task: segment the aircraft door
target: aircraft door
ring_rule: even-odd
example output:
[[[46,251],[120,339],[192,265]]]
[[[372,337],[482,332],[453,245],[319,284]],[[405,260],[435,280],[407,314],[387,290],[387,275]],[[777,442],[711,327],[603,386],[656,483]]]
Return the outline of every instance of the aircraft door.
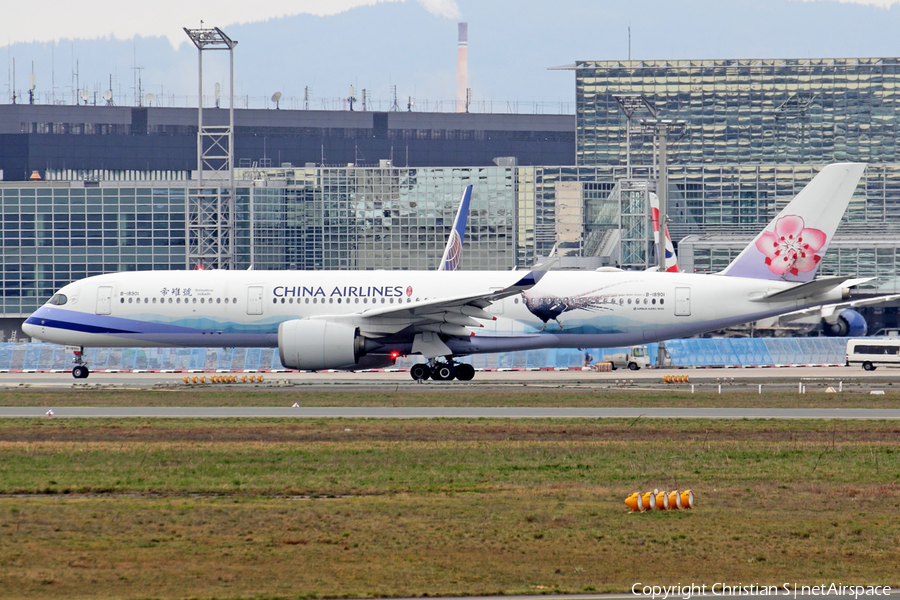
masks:
[[[691,316],[690,295],[690,288],[684,287],[675,288],[675,316]]]
[[[263,286],[248,286],[248,292],[247,315],[263,315]]]
[[[107,315],[111,314],[111,306],[112,286],[100,286],[97,293],[96,314],[101,315]]]

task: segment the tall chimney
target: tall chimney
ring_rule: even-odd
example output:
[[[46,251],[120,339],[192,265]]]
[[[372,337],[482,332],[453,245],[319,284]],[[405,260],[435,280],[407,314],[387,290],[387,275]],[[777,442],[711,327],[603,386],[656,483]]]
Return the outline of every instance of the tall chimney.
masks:
[[[467,23],[458,23],[458,66],[457,83],[458,87],[457,96],[457,112],[467,112],[468,63],[468,56],[467,46],[468,32]]]

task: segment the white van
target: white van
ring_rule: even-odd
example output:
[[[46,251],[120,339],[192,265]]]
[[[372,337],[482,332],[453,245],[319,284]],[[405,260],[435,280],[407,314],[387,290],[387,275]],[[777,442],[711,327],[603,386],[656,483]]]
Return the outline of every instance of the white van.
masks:
[[[867,371],[874,371],[879,364],[889,364],[900,365],[900,339],[894,338],[861,338],[848,340],[846,354],[846,365],[859,364]]]

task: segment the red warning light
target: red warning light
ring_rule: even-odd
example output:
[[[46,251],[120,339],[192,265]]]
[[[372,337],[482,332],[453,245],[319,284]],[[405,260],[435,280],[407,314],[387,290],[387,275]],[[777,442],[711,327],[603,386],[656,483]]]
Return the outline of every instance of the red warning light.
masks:
[[[394,360],[396,360],[400,355],[401,354],[397,351],[393,351],[390,353],[390,357]]]

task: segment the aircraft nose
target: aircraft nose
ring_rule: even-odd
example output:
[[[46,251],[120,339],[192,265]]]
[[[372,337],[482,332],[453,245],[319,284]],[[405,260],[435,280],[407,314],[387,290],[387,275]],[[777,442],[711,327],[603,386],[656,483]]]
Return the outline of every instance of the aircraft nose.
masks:
[[[46,310],[42,307],[30,315],[22,325],[21,328],[24,334],[33,338],[38,337],[41,333],[44,315],[40,313]]]
[[[21,328],[24,334],[30,337],[35,337],[37,333],[38,328],[34,325],[27,321],[23,323]]]

